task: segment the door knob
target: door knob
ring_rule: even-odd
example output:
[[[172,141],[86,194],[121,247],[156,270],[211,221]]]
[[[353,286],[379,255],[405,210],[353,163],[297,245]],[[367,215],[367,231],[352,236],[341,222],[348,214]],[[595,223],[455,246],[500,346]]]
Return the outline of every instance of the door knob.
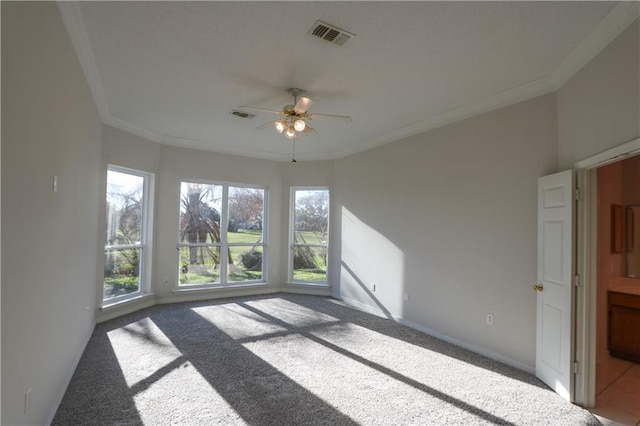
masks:
[[[541,284],[537,284],[533,286],[533,288],[535,291],[542,292],[544,290],[544,286]]]

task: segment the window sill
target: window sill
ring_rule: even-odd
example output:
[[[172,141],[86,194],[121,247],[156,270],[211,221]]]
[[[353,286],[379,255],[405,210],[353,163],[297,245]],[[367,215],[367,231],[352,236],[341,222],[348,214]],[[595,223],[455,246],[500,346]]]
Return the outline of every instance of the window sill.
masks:
[[[141,302],[149,300],[154,297],[155,293],[146,293],[134,297],[116,301],[104,305],[99,309],[103,312],[108,312],[137,302]]]
[[[191,288],[189,287],[175,289],[171,292],[175,294],[194,293],[192,292],[221,291],[231,289],[247,288],[254,287],[264,287],[269,285],[265,282],[251,282],[242,284],[242,283],[222,285],[215,285],[204,287],[195,287]]]
[[[298,286],[311,287],[324,288],[328,288],[331,286],[327,283],[323,283],[305,282],[288,282],[287,281],[286,286]]]

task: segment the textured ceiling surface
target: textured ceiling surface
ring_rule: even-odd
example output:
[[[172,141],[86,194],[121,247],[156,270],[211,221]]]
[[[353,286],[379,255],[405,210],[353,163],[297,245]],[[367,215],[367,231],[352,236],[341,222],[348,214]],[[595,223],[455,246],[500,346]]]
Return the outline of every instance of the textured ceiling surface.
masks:
[[[252,111],[257,117],[247,120],[230,115],[231,110],[243,104],[278,110],[293,100],[285,89],[298,86],[315,101],[310,112],[353,116],[352,122],[320,117],[312,121],[319,134],[298,139],[296,149],[299,159],[338,158],[481,111],[555,90],[553,76],[616,6],[615,2],[157,2],[84,2],[60,6],[102,116],[104,122],[160,142],[263,158],[287,159],[291,152],[291,142],[268,126],[258,131],[256,127],[275,118],[271,113]],[[342,48],[310,37],[306,32],[320,19],[357,35]]]

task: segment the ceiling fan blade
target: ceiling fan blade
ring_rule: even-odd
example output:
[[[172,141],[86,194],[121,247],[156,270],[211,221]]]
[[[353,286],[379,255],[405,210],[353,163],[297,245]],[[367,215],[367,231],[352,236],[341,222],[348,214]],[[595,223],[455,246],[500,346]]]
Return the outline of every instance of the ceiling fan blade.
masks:
[[[254,128],[257,130],[263,129],[269,127],[269,126],[273,127],[275,122],[279,120],[273,120],[275,121],[270,121],[258,126],[258,127]]]
[[[311,98],[305,96],[301,96],[297,101],[293,109],[297,112],[305,113],[311,106],[313,102]]]
[[[352,121],[352,118],[349,116],[338,115],[326,114],[318,114],[314,113],[310,115],[312,118],[316,117],[320,117],[337,118],[344,119],[350,121]]]
[[[307,124],[305,127],[305,128],[302,133],[306,136],[310,136],[312,134],[317,134],[318,132],[311,126],[307,123]]]
[[[263,111],[276,114],[280,114],[283,112],[264,108],[249,106],[240,106],[237,108],[246,108],[256,110]]]

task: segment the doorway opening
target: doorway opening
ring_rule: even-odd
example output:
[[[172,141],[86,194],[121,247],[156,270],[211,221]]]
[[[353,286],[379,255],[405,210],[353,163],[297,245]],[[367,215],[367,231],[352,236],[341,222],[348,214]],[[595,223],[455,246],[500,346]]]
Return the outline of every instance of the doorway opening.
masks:
[[[580,200],[577,221],[577,273],[579,280],[576,296],[576,359],[583,367],[576,377],[574,393],[576,403],[591,409],[597,415],[620,424],[640,425],[640,401],[635,390],[640,389],[640,273],[640,183],[640,138],[576,164]]]

